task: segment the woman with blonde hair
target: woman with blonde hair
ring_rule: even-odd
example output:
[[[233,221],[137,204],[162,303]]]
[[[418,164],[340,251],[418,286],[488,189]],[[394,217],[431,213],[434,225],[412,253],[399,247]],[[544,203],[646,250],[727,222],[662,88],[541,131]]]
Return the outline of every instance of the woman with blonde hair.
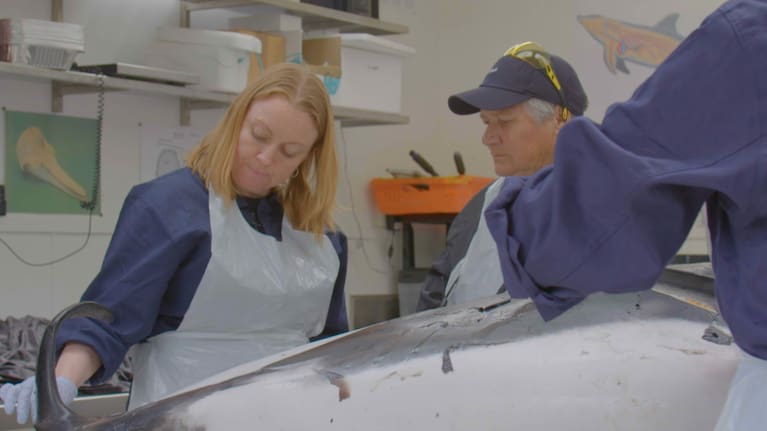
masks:
[[[345,237],[333,227],[332,217],[337,179],[337,166],[330,101],[322,81],[299,65],[285,64],[272,67],[237,96],[216,128],[190,154],[188,166],[133,188],[126,199],[101,270],[81,299],[102,303],[114,313],[113,323],[84,319],[69,320],[56,341],[61,353],[56,369],[60,391],[65,402],[73,400],[78,386],[87,381],[101,382],[115,372],[131,346],[134,376],[129,409],[157,400],[228,368],[306,343],[312,338],[348,330],[343,289],[346,272],[347,249]],[[19,423],[24,422],[36,404],[33,378],[16,385],[6,385],[0,393],[6,405],[16,410]]]

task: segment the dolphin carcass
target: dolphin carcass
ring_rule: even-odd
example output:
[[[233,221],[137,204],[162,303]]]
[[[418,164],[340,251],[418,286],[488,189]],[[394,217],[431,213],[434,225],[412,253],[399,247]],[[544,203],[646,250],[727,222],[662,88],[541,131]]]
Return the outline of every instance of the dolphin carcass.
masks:
[[[93,418],[80,416],[61,404],[55,389],[53,339],[56,326],[69,315],[107,316],[109,312],[93,304],[81,304],[60,314],[49,327],[38,364],[39,430],[278,430],[522,430],[533,429],[624,430],[713,430],[740,356],[716,311],[711,278],[697,271],[668,270],[652,290],[637,293],[593,295],[552,322],[543,322],[530,300],[512,300],[503,294],[465,305],[427,311],[370,326],[234,368],[185,391],[116,416]]]

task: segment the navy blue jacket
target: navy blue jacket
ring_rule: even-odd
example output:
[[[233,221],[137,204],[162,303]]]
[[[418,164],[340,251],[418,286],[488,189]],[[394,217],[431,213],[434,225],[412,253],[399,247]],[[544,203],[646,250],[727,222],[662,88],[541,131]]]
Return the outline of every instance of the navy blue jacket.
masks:
[[[100,271],[83,295],[82,300],[95,301],[109,308],[114,314],[114,323],[109,324],[89,319],[75,319],[65,322],[57,338],[57,349],[61,349],[64,343],[75,341],[91,346],[98,353],[103,365],[92,378],[92,382],[97,383],[109,378],[117,369],[131,346],[155,335],[178,328],[191,302],[211,256],[211,239],[207,190],[200,179],[187,167],[132,188],[126,198]],[[339,232],[328,234],[339,256],[340,264],[323,335],[331,335],[348,330],[344,294],[344,287],[348,255],[346,236]],[[238,198],[237,203],[246,220],[257,230],[280,240],[283,214],[282,206],[274,195],[261,199]]]
[[[738,345],[752,355],[767,360],[767,135],[767,0],[736,0],[724,4],[691,33],[627,102],[611,106],[601,125],[578,117],[560,129],[553,165],[528,179],[506,178],[500,194],[484,213],[499,248],[505,284],[512,297],[532,297],[542,317],[552,319],[595,291],[624,292],[650,288],[685,239],[703,203],[707,203],[718,303]]]

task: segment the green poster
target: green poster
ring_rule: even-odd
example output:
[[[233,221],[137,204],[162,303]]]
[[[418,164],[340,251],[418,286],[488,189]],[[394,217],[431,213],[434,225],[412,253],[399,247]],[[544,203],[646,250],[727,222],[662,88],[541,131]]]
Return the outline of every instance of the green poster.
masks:
[[[5,111],[5,164],[7,211],[16,213],[69,214],[86,214],[90,211],[80,204],[92,201],[97,177],[99,173],[97,156],[98,120],[58,115]],[[94,211],[97,215],[100,210],[100,198]]]

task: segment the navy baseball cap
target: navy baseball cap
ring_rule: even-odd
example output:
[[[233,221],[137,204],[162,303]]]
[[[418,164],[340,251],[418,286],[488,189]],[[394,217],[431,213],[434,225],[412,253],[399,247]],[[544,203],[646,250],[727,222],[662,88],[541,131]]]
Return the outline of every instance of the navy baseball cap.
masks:
[[[498,110],[508,108],[532,98],[544,100],[556,105],[562,104],[559,94],[544,72],[521,60],[511,56],[503,56],[494,65],[487,74],[479,87],[450,96],[448,100],[448,106],[453,113],[460,115],[466,115],[476,113],[482,110]],[[562,58],[554,55],[550,55],[552,67],[562,88],[566,107],[573,115],[582,115],[588,105],[588,100],[577,75],[573,68]]]

